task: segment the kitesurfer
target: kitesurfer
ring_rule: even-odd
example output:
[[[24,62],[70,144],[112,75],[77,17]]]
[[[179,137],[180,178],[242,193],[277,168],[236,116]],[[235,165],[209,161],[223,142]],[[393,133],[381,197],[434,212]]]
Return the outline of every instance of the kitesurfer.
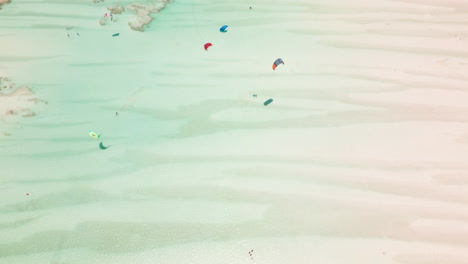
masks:
[[[109,13],[106,12],[104,16],[105,17],[110,17],[111,18],[111,22],[113,18],[113,15],[110,11]]]

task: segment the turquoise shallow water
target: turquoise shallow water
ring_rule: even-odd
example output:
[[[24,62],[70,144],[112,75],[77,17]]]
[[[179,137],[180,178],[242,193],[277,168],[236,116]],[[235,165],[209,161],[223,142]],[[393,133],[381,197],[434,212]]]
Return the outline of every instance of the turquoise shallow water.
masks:
[[[228,44],[235,34],[221,36],[202,28],[208,24],[197,11],[197,3],[172,3],[144,33],[130,31],[122,14],[117,22],[103,27],[97,24],[105,4],[77,3],[31,1],[11,4],[1,11],[3,38],[11,44],[2,53],[4,73],[16,81],[27,85],[49,104],[36,109],[38,116],[4,124],[11,135],[1,141],[2,178],[1,225],[0,257],[9,263],[108,263],[125,262],[129,253],[154,258],[152,251],[161,252],[171,245],[208,242],[243,240],[270,206],[259,200],[260,194],[242,194],[237,190],[228,191],[216,186],[216,179],[240,161],[226,157],[211,163],[215,156],[202,154],[212,145],[208,137],[200,139],[204,146],[199,150],[178,141],[184,138],[241,128],[243,123],[212,121],[210,115],[229,106],[243,106],[253,89],[249,83],[256,85],[270,73],[266,70],[259,77],[236,71],[246,59],[251,62],[263,52],[251,52],[241,55],[242,51],[251,50],[251,46]],[[212,49],[210,57],[200,48],[205,40],[203,36],[207,36],[220,47],[227,44],[224,53]],[[171,150],[173,144],[193,151],[195,160]],[[87,136],[89,128],[103,135],[98,141]],[[98,149],[100,140],[112,146],[106,151]],[[258,231],[260,236],[269,234],[270,226]],[[66,33],[73,36],[77,31],[81,37],[67,38]],[[110,37],[118,31],[119,37]],[[240,78],[246,83],[240,86]]]
[[[34,109],[38,116],[0,123],[10,135],[0,137],[0,263],[391,263],[426,263],[426,251],[435,252],[431,259],[452,259],[454,263],[463,257],[466,239],[450,229],[452,225],[465,227],[468,217],[466,209],[466,117],[463,106],[465,78],[461,72],[466,66],[466,48],[446,37],[461,18],[447,9],[385,1],[356,1],[347,5],[326,1],[311,3],[303,1],[217,2],[209,0],[174,1],[168,5],[142,33],[129,30],[130,12],[115,17],[116,21],[102,27],[98,22],[110,4],[126,5],[127,1],[29,1],[15,1],[0,10],[0,74],[30,87],[38,97],[49,102]],[[280,56],[286,63],[273,71],[270,64]],[[103,134],[99,140],[88,137],[88,130]],[[228,32],[222,35],[218,28],[228,23]],[[208,52],[202,48],[205,42],[214,43]],[[101,141],[110,148],[103,151],[97,146]],[[266,107],[262,103],[271,97],[275,100]],[[427,34],[427,25],[439,25]],[[432,21],[427,12],[438,14]],[[423,48],[429,38],[432,46]],[[254,248],[254,258],[247,253]]]

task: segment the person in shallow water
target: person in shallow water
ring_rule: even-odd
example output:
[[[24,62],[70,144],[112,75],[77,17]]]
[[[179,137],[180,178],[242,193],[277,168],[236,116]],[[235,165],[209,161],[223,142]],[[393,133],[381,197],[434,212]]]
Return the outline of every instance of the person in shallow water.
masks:
[[[113,14],[109,12],[110,13],[105,13],[104,17],[110,17],[111,21],[113,20]]]

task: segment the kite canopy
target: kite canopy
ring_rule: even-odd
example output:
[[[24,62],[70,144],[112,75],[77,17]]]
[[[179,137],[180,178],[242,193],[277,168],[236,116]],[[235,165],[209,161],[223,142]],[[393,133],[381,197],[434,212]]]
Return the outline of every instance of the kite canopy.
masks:
[[[108,148],[110,146],[107,146],[107,147],[103,145],[103,142],[100,142],[99,147],[100,149],[104,150]]]
[[[207,49],[213,45],[211,43],[207,43],[205,44],[204,45],[204,49],[207,50],[209,50]]]
[[[266,106],[273,102],[273,99],[269,98],[271,99],[266,100],[264,103],[265,107]]]
[[[284,64],[284,61],[280,58],[279,58],[273,63],[272,68],[274,70],[275,70],[277,66],[281,65],[279,64]]]
[[[229,26],[225,25],[220,28],[220,32],[224,32],[223,33],[227,32],[227,27]]]
[[[95,133],[91,130],[89,130],[89,136],[96,139],[99,138],[100,138],[101,134],[99,134],[99,135]]]

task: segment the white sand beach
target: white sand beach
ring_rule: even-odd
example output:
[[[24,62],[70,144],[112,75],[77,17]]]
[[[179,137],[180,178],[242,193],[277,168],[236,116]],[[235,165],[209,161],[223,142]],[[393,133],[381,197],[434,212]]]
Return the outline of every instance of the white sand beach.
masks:
[[[468,264],[468,89],[468,2],[460,0],[350,0],[346,1],[304,0],[219,1],[209,0],[142,1],[15,0],[0,9],[0,75],[16,82],[14,93],[26,93],[27,97],[0,96],[0,113],[6,105],[35,114],[24,117],[20,114],[0,121],[0,220],[0,263],[75,264],[179,263],[324,264]],[[272,71],[272,63],[280,57],[285,62]],[[88,130],[102,135],[99,139],[89,137]],[[229,25],[227,33],[218,32],[222,25]],[[271,98],[274,102],[264,107],[264,101]],[[202,45],[213,44],[206,52]],[[112,21],[103,15],[113,13]],[[108,149],[99,149],[101,141]],[[131,26],[139,23],[141,30]]]

